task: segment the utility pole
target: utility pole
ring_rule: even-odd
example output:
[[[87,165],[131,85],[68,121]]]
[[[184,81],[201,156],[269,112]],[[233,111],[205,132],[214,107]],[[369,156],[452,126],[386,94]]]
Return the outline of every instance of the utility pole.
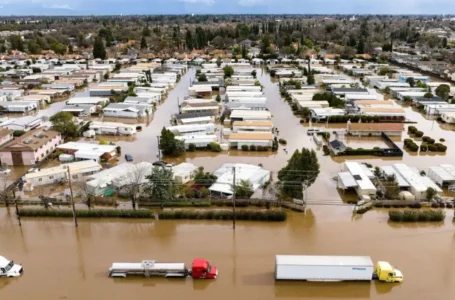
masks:
[[[157,143],[158,151],[158,160],[161,160],[161,156],[160,145],[160,136],[157,136],[158,145]]]
[[[236,187],[236,169],[234,164],[233,171],[233,181],[232,186],[233,194],[232,199],[233,197],[233,230],[235,230],[236,224],[235,225],[236,219],[236,206],[235,199],[236,191],[235,193]]]
[[[70,191],[70,195],[72,208],[74,223],[75,223],[75,227],[78,227],[78,223],[76,214],[74,201],[73,194],[72,183],[70,170],[69,166],[67,167],[68,173],[69,187]]]
[[[17,201],[16,197],[14,197],[14,201],[16,213],[18,219],[19,225],[20,227],[21,225],[21,220],[19,210]]]
[[[180,108],[179,97],[177,97],[177,100],[178,112],[180,115]]]

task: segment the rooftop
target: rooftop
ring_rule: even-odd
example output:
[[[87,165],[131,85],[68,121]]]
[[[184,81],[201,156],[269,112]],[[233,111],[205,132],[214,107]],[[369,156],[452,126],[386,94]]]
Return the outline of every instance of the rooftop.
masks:
[[[30,131],[19,137],[15,138],[11,141],[4,145],[1,149],[1,151],[24,151],[35,150],[39,148],[55,137],[60,136],[59,132],[51,130],[45,131],[41,129],[36,129]]]
[[[248,126],[265,127],[273,127],[273,122],[269,121],[234,121],[233,124],[233,126]]]
[[[272,140],[273,138],[273,134],[268,132],[261,133],[259,132],[254,132],[250,133],[231,133],[229,137],[229,140]]]
[[[350,123],[348,127],[350,131],[403,131],[405,126],[401,123]]]

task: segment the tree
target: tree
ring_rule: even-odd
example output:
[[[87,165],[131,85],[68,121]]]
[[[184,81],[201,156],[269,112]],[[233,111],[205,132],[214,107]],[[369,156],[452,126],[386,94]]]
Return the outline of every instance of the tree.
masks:
[[[257,75],[257,71],[255,70],[254,69],[251,73],[251,74],[255,79]]]
[[[280,181],[280,188],[282,195],[293,198],[302,199],[303,197],[303,187],[307,188],[313,184],[320,172],[320,168],[317,156],[315,151],[304,148],[300,151],[296,150],[288,162],[287,166],[281,169],[278,173],[278,178]]]
[[[430,92],[428,92],[424,94],[424,98],[428,98],[429,99],[433,98],[435,96]]]
[[[106,59],[107,54],[106,53],[105,47],[103,41],[100,37],[97,37],[95,40],[93,50],[93,54],[94,58],[98,58],[103,60]]]
[[[357,54],[364,54],[365,50],[365,42],[363,38],[361,38],[358,43],[357,46]]]
[[[221,96],[218,94],[215,99],[217,102],[221,102]]]
[[[252,196],[254,192],[253,190],[253,186],[250,180],[241,180],[240,183],[235,185],[235,189],[234,187],[236,197],[243,198],[248,198]]]
[[[437,192],[434,188],[430,187],[428,187],[426,191],[426,200],[429,201],[430,201],[436,196]]]
[[[221,67],[222,63],[222,61],[219,57],[216,62],[217,66],[217,67]]]
[[[164,207],[164,203],[171,201],[175,198],[176,190],[176,185],[173,179],[173,173],[171,168],[161,167],[154,167],[151,174],[145,177],[148,181],[146,189],[147,193],[151,196],[152,200],[159,200],[162,209]]]
[[[140,47],[142,49],[147,49],[148,47],[145,36],[142,36]]]
[[[445,36],[442,40],[442,46],[443,48],[447,48],[448,42],[447,38]]]
[[[243,45],[241,51],[242,58],[245,59],[247,58],[247,52],[246,47],[247,46]]]
[[[449,85],[445,84],[440,84],[436,89],[436,95],[445,100],[446,101],[448,100],[449,96],[451,90]]]
[[[185,147],[184,142],[179,140],[175,139],[175,135],[169,130],[167,130],[164,126],[161,132],[159,148],[160,149],[162,150],[164,155],[178,156],[184,153],[185,151]]]
[[[234,69],[230,65],[226,65],[223,69],[224,73],[224,77],[226,78],[230,78],[234,73]]]
[[[21,35],[10,35],[9,38],[10,46],[12,51],[13,50],[24,51],[24,45],[23,40]]]
[[[392,45],[389,43],[385,43],[384,45],[383,43],[382,50],[382,51],[387,52],[392,52]]]
[[[396,175],[390,175],[392,176],[387,176],[386,181],[384,184],[385,192],[385,197],[387,200],[391,200],[398,199],[400,191],[400,188],[395,176]]]
[[[206,82],[208,81],[207,77],[205,73],[201,73],[198,77],[198,81],[201,82]]]
[[[31,40],[31,41],[28,42],[27,47],[29,53],[32,54],[40,54],[42,49],[40,47],[36,42]]]
[[[54,42],[50,44],[50,49],[54,51],[56,54],[63,55],[66,53],[67,49],[68,48],[64,45],[58,42]]]
[[[413,77],[408,77],[406,80],[407,83],[412,87],[416,86],[415,85],[415,81]]]
[[[73,122],[73,116],[71,113],[67,112],[58,112],[58,113],[54,115],[49,119],[52,123],[52,125],[53,129],[59,132],[65,137],[75,137],[79,136],[79,133],[77,125]]]
[[[145,37],[149,37],[151,35],[150,30],[148,26],[145,26],[143,29],[142,35]]]
[[[191,30],[188,29],[186,32],[185,40],[186,44],[186,48],[189,50],[193,50],[194,44],[193,46],[193,41],[192,34]]]
[[[315,84],[315,80],[314,75],[311,69],[311,61],[310,57],[307,57],[308,62],[308,66],[307,83],[309,85],[313,85]]]
[[[195,175],[194,174],[194,179],[193,179],[196,185],[205,187],[209,187],[214,183],[216,182],[217,178],[218,177],[209,172],[204,172],[204,168],[203,167],[199,167]]]
[[[150,169],[147,164],[137,164],[122,177],[117,184],[122,187],[122,192],[125,193],[127,197],[131,199],[132,203],[133,209],[136,209],[137,204],[137,200],[141,192],[141,188],[146,180],[147,176],[150,175]]]

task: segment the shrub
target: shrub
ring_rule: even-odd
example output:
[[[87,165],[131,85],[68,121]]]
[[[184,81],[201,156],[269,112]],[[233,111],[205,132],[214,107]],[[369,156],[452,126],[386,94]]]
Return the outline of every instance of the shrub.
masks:
[[[447,146],[444,145],[440,143],[436,143],[435,145],[437,148],[437,150],[441,152],[445,152],[447,150]]]
[[[192,143],[191,142],[188,146],[188,151],[190,152],[194,152],[196,149],[196,145]]]
[[[412,143],[413,143],[413,140],[408,138],[404,139],[404,145],[407,146]]]
[[[434,144],[435,142],[435,140],[430,138],[431,139],[428,139],[427,143],[430,144]]]
[[[155,218],[155,215],[153,211],[144,209],[134,210],[103,209],[89,209],[85,210],[76,210],[77,217],[82,218]],[[73,217],[72,210],[68,209],[38,209],[24,208],[20,210],[20,216],[23,217]]]
[[[415,211],[411,210],[393,211],[389,211],[389,220],[393,222],[436,222],[443,221],[445,217],[445,211],[439,210],[433,210]]]
[[[428,145],[428,150],[432,152],[437,152],[438,150],[438,149],[437,145],[433,144],[429,144],[431,145]]]
[[[194,219],[217,220],[233,220],[233,214],[232,210],[208,210],[204,211],[184,210],[170,210],[168,211],[160,211],[158,214],[159,219],[163,220],[170,219]],[[241,210],[236,213],[236,220],[254,221],[258,221],[281,222],[287,220],[287,214],[285,211],[277,210],[255,211],[257,210]]]
[[[444,138],[440,138],[439,141],[441,142],[445,142],[445,139]]]
[[[215,152],[220,152],[222,151],[221,147],[218,143],[214,142],[211,142],[207,147],[210,151]]]
[[[256,151],[256,149],[257,149],[255,145],[250,145],[249,148],[250,151]]]
[[[263,151],[269,151],[269,146],[263,146]]]
[[[423,136],[425,134],[421,131],[417,131],[413,134],[415,134],[415,137],[419,138]]]
[[[422,144],[420,147],[420,151],[423,152],[429,151],[428,150],[428,146],[426,144]]]
[[[287,141],[283,139],[280,138],[278,141],[280,144],[285,145],[287,144]]]
[[[13,131],[13,137],[19,137],[26,133],[24,130],[17,130]]]
[[[256,148],[256,150],[260,152],[264,151],[264,147],[260,145],[259,144]]]
[[[248,151],[249,149],[248,145],[242,145],[241,147],[242,151]]]
[[[417,144],[413,143],[409,145],[408,148],[410,151],[414,152],[418,151],[419,147]]]
[[[417,130],[418,129],[414,126],[409,126],[408,128],[408,132],[413,133],[415,133]]]
[[[428,136],[423,136],[422,139],[423,142],[428,142],[429,139],[430,141],[430,137]]]

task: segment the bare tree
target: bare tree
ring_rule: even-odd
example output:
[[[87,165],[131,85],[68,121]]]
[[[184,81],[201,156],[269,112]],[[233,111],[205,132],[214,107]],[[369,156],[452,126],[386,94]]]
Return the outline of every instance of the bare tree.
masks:
[[[141,192],[141,188],[147,181],[146,176],[151,174],[151,166],[147,163],[142,162],[137,164],[133,166],[129,172],[128,172],[114,183],[121,191],[124,194],[131,199],[132,203],[133,209],[136,209],[136,203],[137,205],[138,198]]]
[[[90,207],[91,209],[91,199],[90,188],[86,180],[82,179],[84,180],[80,180],[73,183],[73,186],[76,191],[76,193],[82,197],[82,201],[85,201],[89,209]]]
[[[5,202],[6,207],[9,207],[8,196],[9,189],[7,188],[10,186],[11,182],[9,179],[10,178],[6,175],[0,175],[0,199]]]

